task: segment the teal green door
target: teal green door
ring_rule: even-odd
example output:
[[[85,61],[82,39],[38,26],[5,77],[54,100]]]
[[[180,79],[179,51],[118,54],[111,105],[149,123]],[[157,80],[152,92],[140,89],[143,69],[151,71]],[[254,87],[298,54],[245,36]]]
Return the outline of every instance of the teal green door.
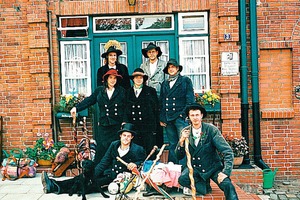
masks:
[[[176,58],[178,50],[175,50],[175,35],[150,35],[144,34],[142,35],[118,36],[114,35],[114,37],[110,36],[106,36],[98,37],[95,36],[92,42],[93,44],[91,50],[92,58],[92,70],[91,68],[92,74],[92,91],[94,91],[96,87],[97,72],[98,68],[103,65],[103,59],[100,57],[103,52],[105,43],[110,40],[115,40],[119,41],[122,47],[123,54],[119,57],[119,61],[127,66],[129,71],[129,76],[134,70],[134,69],[138,68],[145,59],[142,54],[142,48],[144,48],[151,42],[157,43],[156,45],[160,46],[163,53],[160,58],[166,61],[170,58]],[[93,128],[93,132],[97,134],[98,113],[97,111],[99,107],[95,106],[94,121]]]
[[[130,74],[134,71],[134,69],[138,68],[145,59],[142,54],[142,48],[144,48],[151,42],[157,43],[156,45],[160,46],[163,53],[160,59],[166,60],[166,61],[170,58],[176,58],[178,50],[175,50],[175,35],[141,35],[143,36],[137,35],[131,35],[129,36],[118,36],[110,37],[112,36],[99,37],[95,37],[93,41],[93,46],[91,51],[93,55],[92,60],[93,65],[92,66],[92,77],[92,90],[94,90],[96,86],[96,76],[98,68],[102,66],[103,59],[100,57],[103,52],[103,47],[107,41],[112,40],[116,40],[120,42],[122,47],[123,54],[120,56],[119,61],[127,66]]]

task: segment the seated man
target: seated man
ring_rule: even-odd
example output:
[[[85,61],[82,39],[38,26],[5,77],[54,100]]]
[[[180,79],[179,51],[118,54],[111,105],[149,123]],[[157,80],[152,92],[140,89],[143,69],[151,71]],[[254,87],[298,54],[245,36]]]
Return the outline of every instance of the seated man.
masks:
[[[186,106],[185,112],[190,120],[191,125],[184,128],[181,132],[181,136],[175,150],[175,153],[178,159],[182,159],[185,155],[185,140],[188,139],[189,141],[188,149],[191,156],[191,165],[194,171],[193,175],[195,183],[194,184],[197,192],[203,195],[211,192],[210,179],[214,181],[225,194],[226,199],[234,200],[238,199],[236,191],[229,177],[233,167],[233,153],[231,148],[215,125],[202,122],[202,120],[207,114],[205,109],[200,104],[194,103]],[[184,168],[178,181],[181,186],[190,188],[191,182],[189,176],[189,168]],[[224,165],[222,161],[219,155],[220,152],[224,157]]]
[[[120,140],[112,142],[110,146],[101,160],[96,166],[94,172],[94,179],[92,185],[99,189],[102,185],[107,185],[113,181],[117,176],[117,174],[121,173],[126,171],[131,172],[131,170],[139,165],[143,162],[146,157],[145,150],[140,146],[131,142],[133,138],[136,133],[134,130],[133,124],[127,123],[118,131],[120,136]],[[47,173],[43,172],[42,179],[43,189],[45,193],[58,193],[56,194],[65,193],[70,193],[70,188],[75,182],[75,177],[71,179],[60,181],[48,178]],[[129,163],[127,167],[116,159],[116,157],[121,157],[125,162]],[[101,192],[95,188],[96,191],[89,191],[86,193],[97,192]]]

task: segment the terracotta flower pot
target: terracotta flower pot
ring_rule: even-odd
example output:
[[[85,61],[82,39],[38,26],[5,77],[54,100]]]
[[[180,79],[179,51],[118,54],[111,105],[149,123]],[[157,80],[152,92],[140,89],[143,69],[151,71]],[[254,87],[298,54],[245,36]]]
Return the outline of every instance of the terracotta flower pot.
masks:
[[[237,168],[242,164],[244,156],[243,158],[243,156],[241,157],[234,157],[233,166],[234,164],[233,168]]]
[[[50,160],[38,159],[37,162],[39,166],[52,166],[52,161]]]

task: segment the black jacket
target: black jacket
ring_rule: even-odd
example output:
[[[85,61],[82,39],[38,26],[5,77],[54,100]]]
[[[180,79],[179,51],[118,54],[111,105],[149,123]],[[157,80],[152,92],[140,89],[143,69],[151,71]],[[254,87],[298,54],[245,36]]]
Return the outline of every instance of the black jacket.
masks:
[[[112,125],[121,124],[123,119],[124,112],[125,106],[125,89],[119,86],[116,87],[111,99],[109,99],[106,90],[104,86],[99,86],[92,94],[92,95],[86,98],[80,103],[76,106],[78,112],[83,110],[96,103],[98,103],[99,111],[99,121],[100,125],[104,126],[108,126]]]
[[[109,175],[114,179],[117,175],[118,174],[126,171],[129,172],[129,171],[126,166],[116,159],[117,156],[119,156],[118,149],[121,143],[119,139],[118,141],[116,141],[112,142],[105,154],[105,155],[97,165],[95,169],[95,177],[98,177],[102,175]],[[134,163],[138,166],[143,162],[146,157],[146,154],[144,148],[134,143],[131,143],[130,147],[129,152],[122,157],[120,158],[123,160],[127,163],[131,163],[130,162]]]
[[[143,127],[144,130],[149,131],[156,131],[158,124],[159,113],[158,108],[159,110],[158,99],[157,94],[155,89],[151,87],[145,85],[144,84],[141,92],[137,98],[135,94],[134,95],[134,91],[133,87],[127,90],[126,93],[126,107],[125,111],[124,120],[122,121],[126,122],[131,123],[138,127]]]
[[[125,65],[121,64],[116,64],[116,69],[118,72],[118,74],[122,76],[122,78],[119,84],[121,86],[126,89],[130,88],[131,87],[130,83],[129,72],[128,74],[128,69]],[[102,80],[103,75],[109,70],[109,68],[107,64],[98,69],[97,74],[97,86],[102,86],[103,84],[103,78]]]

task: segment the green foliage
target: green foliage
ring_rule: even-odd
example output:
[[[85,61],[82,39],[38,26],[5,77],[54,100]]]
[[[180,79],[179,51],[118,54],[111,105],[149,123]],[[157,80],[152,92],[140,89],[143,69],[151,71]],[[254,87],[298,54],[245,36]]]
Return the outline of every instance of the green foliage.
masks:
[[[25,153],[27,156],[28,157],[35,160],[42,159],[47,160],[51,160],[51,161],[55,159],[56,155],[63,146],[64,148],[65,144],[62,142],[60,142],[54,143],[53,139],[48,138],[49,134],[45,133],[46,134],[39,134],[38,132],[39,137],[40,135],[43,136],[36,140],[36,143],[33,148],[29,147],[27,147]]]
[[[248,150],[249,148],[246,141],[244,137],[239,138],[235,138],[232,136],[226,136],[225,138],[228,143],[231,147],[233,151],[234,155],[234,157],[240,157],[245,155],[248,154]]]
[[[196,93],[195,96],[195,101],[200,104],[202,105],[206,105],[209,104],[213,106],[217,103],[220,102],[220,96],[216,95],[218,94],[212,93],[212,91],[210,90],[204,93],[205,94],[200,95]]]
[[[79,94],[77,95],[61,95],[60,100],[56,105],[55,104],[54,110],[56,113],[59,112],[71,112],[69,111],[79,103],[84,100],[85,96],[86,95]]]

